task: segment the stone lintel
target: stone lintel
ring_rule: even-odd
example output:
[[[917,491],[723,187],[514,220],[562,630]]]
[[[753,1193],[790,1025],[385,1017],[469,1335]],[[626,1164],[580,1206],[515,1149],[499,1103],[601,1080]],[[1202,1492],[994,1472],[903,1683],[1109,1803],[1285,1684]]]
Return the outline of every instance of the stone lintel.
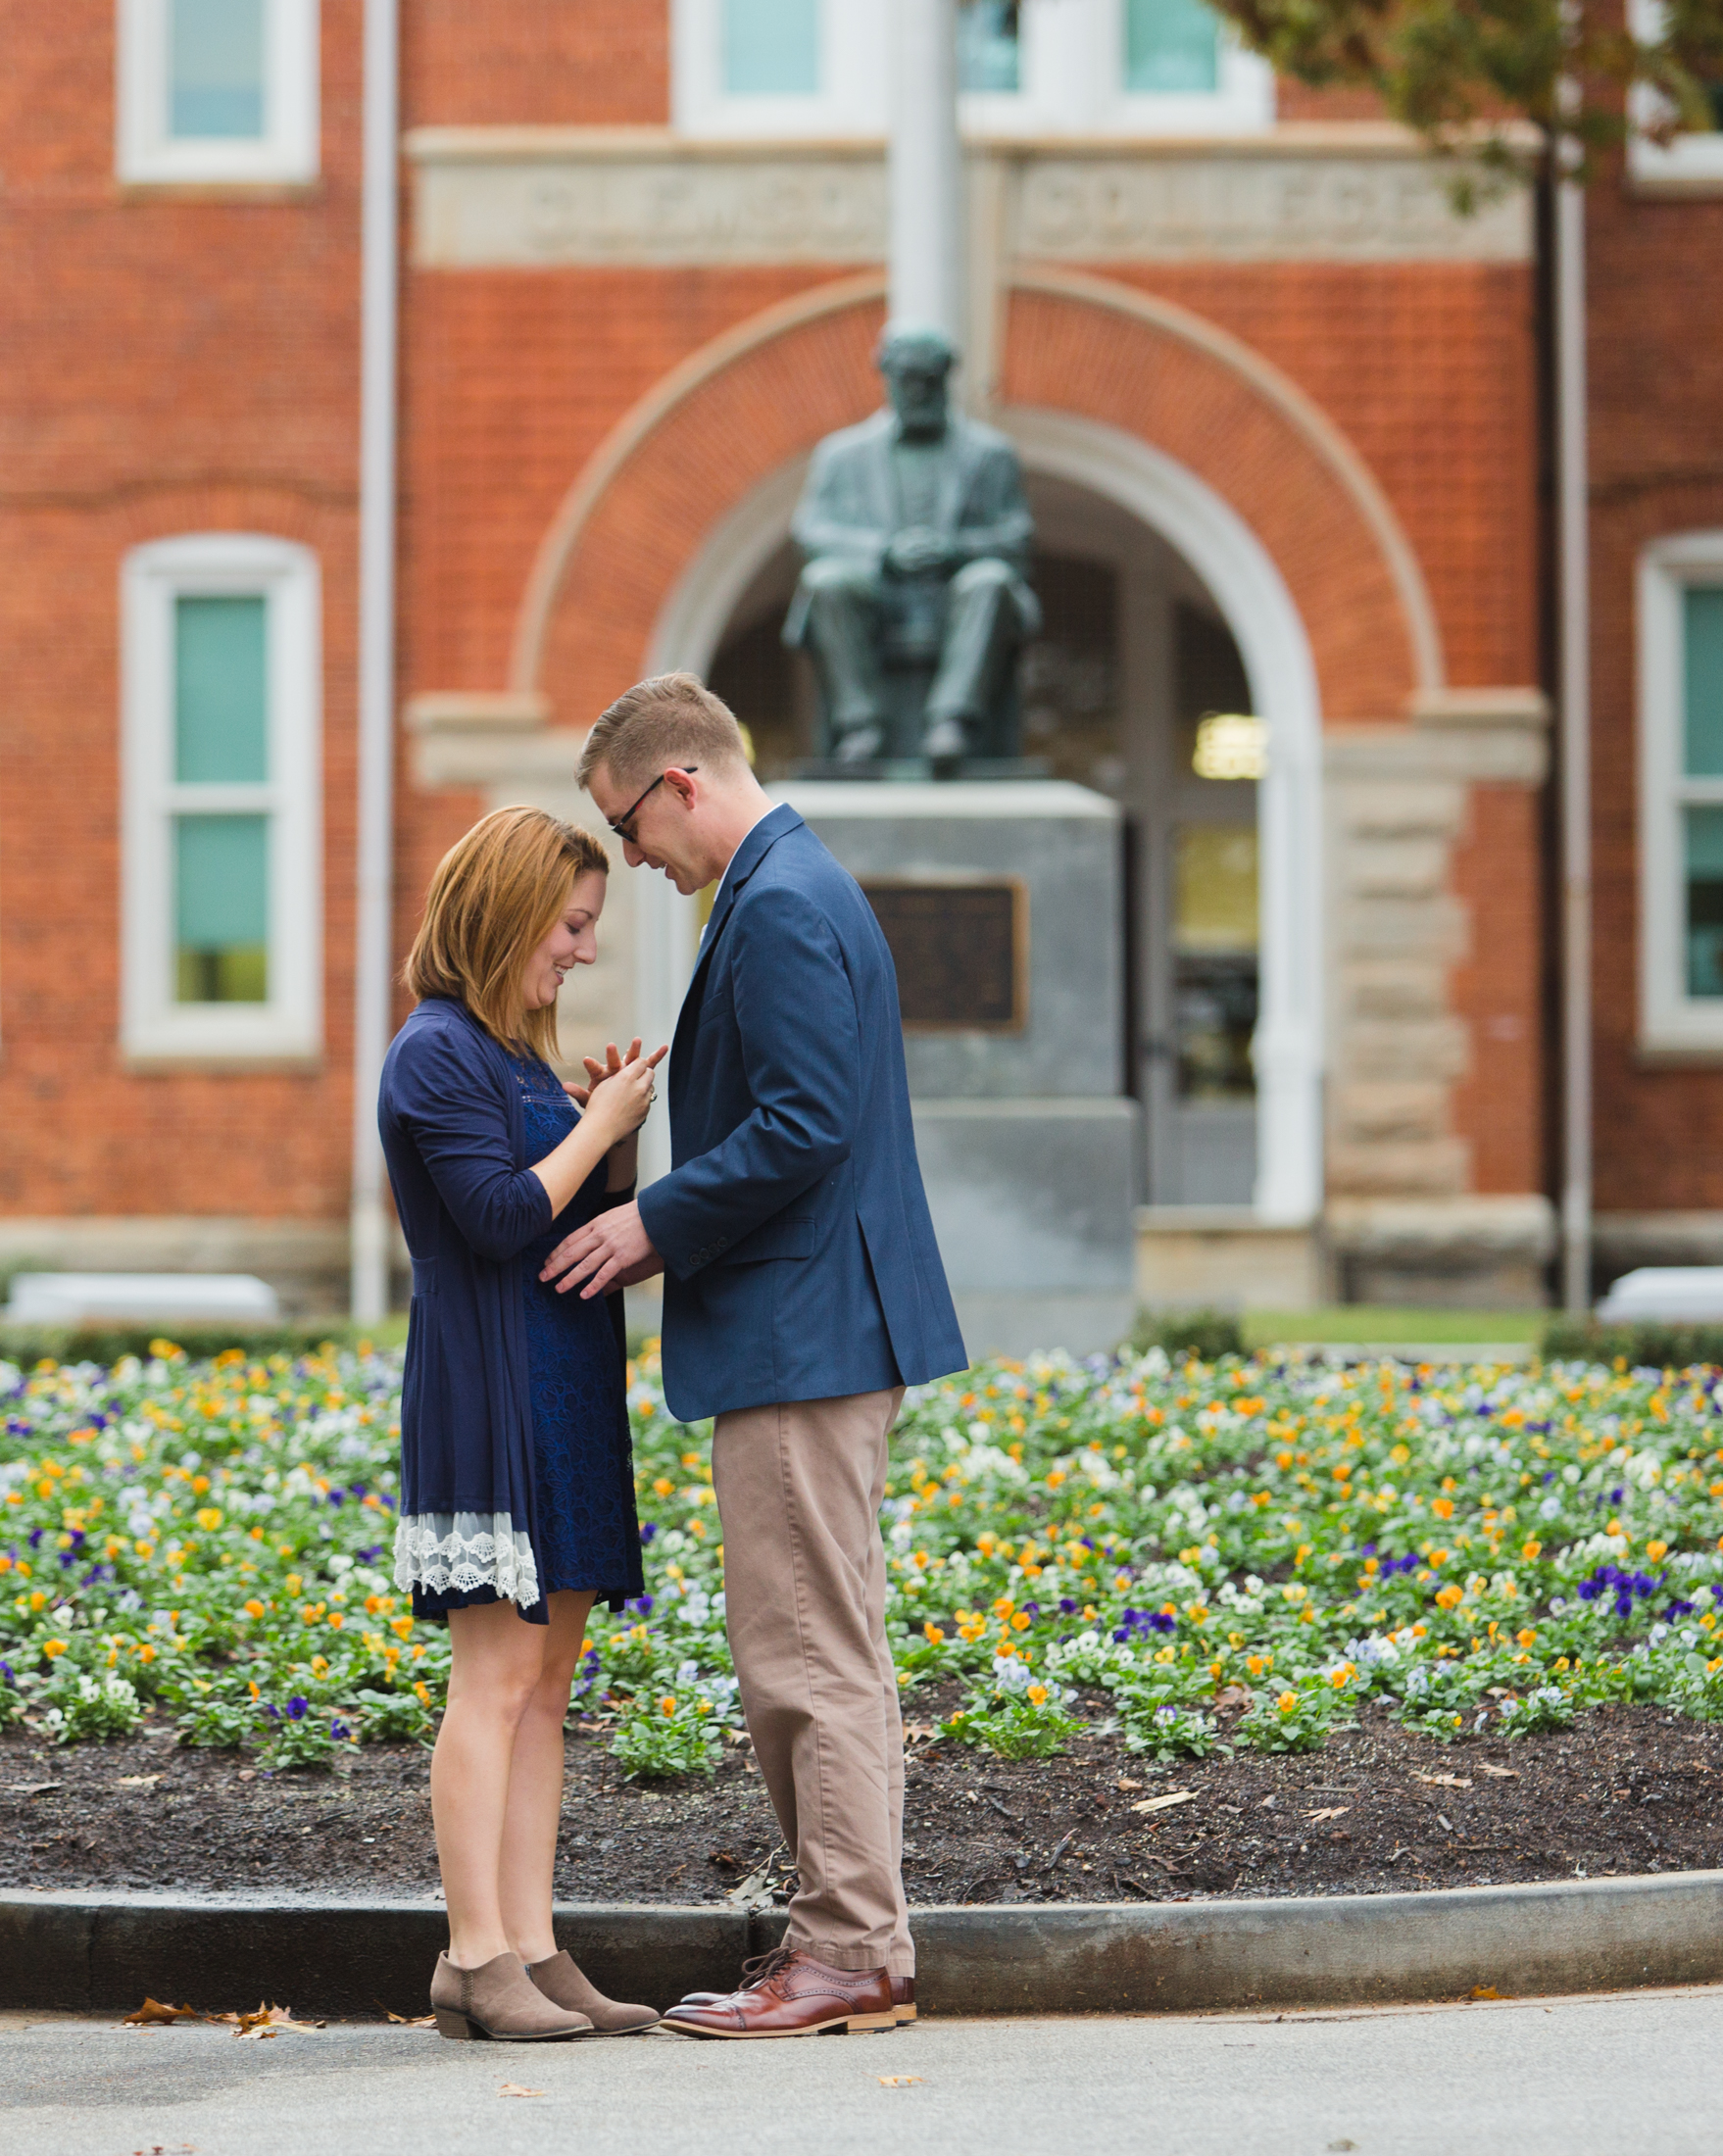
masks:
[[[999,196],[998,232],[1007,259],[1099,264],[1196,259],[1237,261],[1530,261],[1530,211],[1522,194],[1508,195],[1462,219],[1450,206],[1450,173],[1407,129],[1372,123],[1278,126],[1241,137],[990,136],[966,143],[972,192]],[[852,137],[771,141],[692,138],[665,128],[433,127],[411,130],[405,144],[417,180],[413,239],[416,263],[437,268],[601,264],[647,267],[805,261],[835,265],[883,262],[888,248],[884,143]]]

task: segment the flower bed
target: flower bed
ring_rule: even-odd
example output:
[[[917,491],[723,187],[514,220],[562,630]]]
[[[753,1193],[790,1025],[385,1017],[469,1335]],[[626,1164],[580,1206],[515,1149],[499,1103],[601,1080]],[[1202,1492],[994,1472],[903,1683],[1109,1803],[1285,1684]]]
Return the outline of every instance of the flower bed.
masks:
[[[1571,1365],[1535,1371],[1331,1368],[1270,1357],[1174,1365],[1157,1351],[1104,1367],[1053,1356],[984,1366],[912,1396],[899,1428],[885,1512],[891,1630],[902,1687],[959,1687],[941,1734],[1013,1757],[1052,1751],[1099,1707],[1146,1764],[1204,1754],[1220,1741],[1273,1752],[1315,1748],[1368,1697],[1428,1738],[1551,1730],[1594,1703],[1652,1701],[1703,1720],[1723,1718],[1723,1385],[1714,1369],[1676,1376]],[[21,1717],[62,1741],[132,1731],[150,1708],[193,1744],[257,1747],[266,1766],[318,1766],[364,1740],[429,1735],[447,1677],[447,1633],[414,1620],[392,1575],[400,1358],[365,1352],[191,1363],[175,1352],[98,1367],[0,1368],[0,1724]],[[739,1714],[722,1623],[720,1538],[703,1429],[669,1421],[650,1355],[629,1373],[649,1592],[620,1618],[598,1612],[578,1690],[628,1773],[650,1777],[709,1770]]]

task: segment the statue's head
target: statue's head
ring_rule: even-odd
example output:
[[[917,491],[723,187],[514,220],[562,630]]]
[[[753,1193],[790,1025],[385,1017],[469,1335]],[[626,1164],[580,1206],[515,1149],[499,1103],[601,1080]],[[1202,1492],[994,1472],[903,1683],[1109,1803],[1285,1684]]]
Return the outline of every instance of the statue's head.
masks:
[[[884,330],[875,354],[901,432],[908,438],[935,438],[944,432],[948,417],[948,384],[957,355],[951,339],[937,328],[894,322]]]

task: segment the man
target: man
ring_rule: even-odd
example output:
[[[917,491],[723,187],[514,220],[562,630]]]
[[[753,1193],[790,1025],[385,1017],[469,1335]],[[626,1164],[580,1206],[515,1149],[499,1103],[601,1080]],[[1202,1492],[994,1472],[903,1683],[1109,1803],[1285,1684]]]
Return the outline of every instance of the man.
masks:
[[[1040,609],[1024,575],[1034,532],[1014,448],[1003,434],[951,412],[948,392],[955,348],[940,331],[894,325],[885,332],[877,354],[890,408],[820,442],[792,529],[808,560],[782,632],[786,645],[810,647],[821,677],[831,753],[839,761],[862,763],[892,751],[887,672],[934,668],[914,741],[903,747],[943,762],[977,754],[1014,755],[1015,744],[998,731],[1015,653],[1041,626]]]
[[[693,2035],[753,2037],[891,2025],[913,2016],[913,1960],[901,1877],[903,1756],[896,1680],[884,1631],[885,1563],[878,1528],[890,1430],[906,1387],[963,1367],[966,1361],[926,1206],[913,1142],[894,968],[864,895],[790,807],[773,805],[752,776],[735,717],[690,674],[643,681],[605,711],[588,736],[578,775],[635,865],[660,869],[687,896],[721,878],[668,1065],[673,1172],[560,1245],[544,1271],[586,1296],[665,1272],[664,1361],[667,1405],[684,1422],[714,1416],[713,1474],[723,1532],[728,1633],[754,1750],[800,1876],[783,1947],[734,1995],[684,2001],[667,2024]]]

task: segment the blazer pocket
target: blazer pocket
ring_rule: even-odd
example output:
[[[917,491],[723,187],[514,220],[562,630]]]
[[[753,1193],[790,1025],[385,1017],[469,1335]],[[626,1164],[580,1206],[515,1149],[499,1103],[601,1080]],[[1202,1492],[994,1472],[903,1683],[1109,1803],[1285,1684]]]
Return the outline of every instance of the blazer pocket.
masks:
[[[738,1265],[776,1259],[806,1259],[813,1255],[815,1223],[811,1216],[786,1217],[778,1216],[768,1220],[740,1241],[724,1256],[722,1262]]]
[[[413,1295],[416,1298],[434,1297],[438,1291],[438,1261],[434,1259],[421,1260],[415,1258],[413,1262]]]
[[[710,1024],[721,1018],[733,1017],[734,1004],[731,993],[725,988],[707,997],[703,1002],[697,1021],[696,1032],[701,1032]]]

